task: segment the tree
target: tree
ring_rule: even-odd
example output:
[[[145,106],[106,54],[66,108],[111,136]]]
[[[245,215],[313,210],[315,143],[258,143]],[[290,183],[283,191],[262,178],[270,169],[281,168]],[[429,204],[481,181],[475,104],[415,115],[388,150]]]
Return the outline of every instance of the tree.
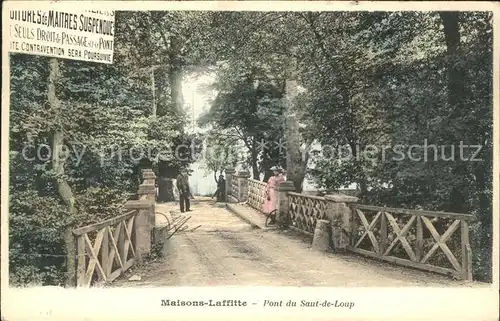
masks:
[[[278,140],[282,125],[280,120],[282,113],[282,108],[279,100],[281,96],[280,88],[276,88],[259,66],[239,65],[228,64],[219,72],[216,84],[217,96],[210,109],[200,120],[199,124],[203,126],[214,125],[213,129],[221,132],[230,131],[248,150],[250,157],[249,163],[252,169],[253,177],[258,180],[260,175],[259,156],[267,149],[273,148],[272,144]],[[266,142],[265,147],[262,142]]]
[[[237,152],[234,147],[238,141],[235,137],[231,135],[213,131],[206,135],[203,154],[204,165],[207,171],[212,173],[215,182],[218,183],[218,178],[217,174],[222,175],[225,169],[233,167],[234,168],[237,162],[238,156]]]

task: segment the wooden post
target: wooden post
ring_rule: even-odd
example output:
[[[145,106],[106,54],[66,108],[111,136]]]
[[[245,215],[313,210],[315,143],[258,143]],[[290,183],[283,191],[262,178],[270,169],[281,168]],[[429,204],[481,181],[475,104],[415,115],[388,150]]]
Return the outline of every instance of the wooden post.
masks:
[[[117,248],[118,246],[118,253],[117,253],[120,257],[124,265],[127,261],[125,250],[125,236],[126,232],[122,225],[121,226],[118,237]],[[121,221],[119,224],[123,224]]]
[[[326,195],[325,198],[328,202],[327,216],[331,225],[331,230],[332,246],[333,250],[337,252],[346,250],[353,242],[353,236],[356,232],[355,218],[349,205],[358,201],[357,197],[350,196],[342,194],[336,194],[332,195]]]
[[[84,234],[77,237],[77,249],[76,253],[77,255],[77,259],[76,282],[76,286],[84,286],[85,284],[86,266],[86,250],[84,236],[86,234]]]
[[[286,228],[290,223],[289,206],[289,199],[288,192],[294,191],[295,189],[293,182],[289,181],[285,181],[278,185],[277,188],[278,194],[276,219],[278,224],[281,228]]]
[[[471,249],[469,241],[469,225],[466,220],[462,219],[461,224],[461,234],[462,256],[462,277],[464,280],[471,281],[473,280],[472,271],[472,256]]]
[[[380,239],[379,254],[382,255],[385,251],[387,247],[387,218],[385,212],[382,212],[381,214],[380,227]]]
[[[106,278],[109,276],[110,272],[108,269],[109,255],[109,238],[108,240],[109,235],[108,231],[108,227],[104,227],[104,233],[103,240],[102,240],[100,253],[101,257],[101,265],[105,274]]]
[[[416,260],[418,263],[422,259],[423,251],[423,245],[424,247],[423,240],[423,231],[422,218],[419,216],[417,216],[416,219],[417,220],[416,225],[416,253],[415,251],[416,256]]]
[[[226,178],[225,200],[225,201],[229,203],[232,189],[232,181],[235,171],[233,168],[229,168],[225,170]]]

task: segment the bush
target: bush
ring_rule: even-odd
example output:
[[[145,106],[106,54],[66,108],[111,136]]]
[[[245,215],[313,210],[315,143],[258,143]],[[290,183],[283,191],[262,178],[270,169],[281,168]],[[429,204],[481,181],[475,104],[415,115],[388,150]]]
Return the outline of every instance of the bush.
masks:
[[[470,233],[472,254],[473,272],[474,279],[485,282],[492,282],[492,234],[490,228],[485,228],[483,223],[480,221],[476,221],[470,225]]]
[[[87,189],[77,196],[76,197],[76,206],[78,210],[78,220],[75,225],[78,227],[100,222],[107,219],[118,216],[124,213],[124,205],[128,198],[128,196],[126,192],[115,189],[98,187],[92,187]]]
[[[64,283],[66,252],[63,235],[68,226],[76,227],[83,226],[105,220],[123,214],[123,206],[127,198],[125,193],[113,189],[103,188],[91,188],[76,197],[76,205],[79,213],[74,217],[70,216],[66,207],[57,198],[46,196],[41,196],[35,191],[31,190],[13,193],[10,202],[10,224],[9,228],[10,238],[9,266],[10,282],[13,286],[30,284],[55,285]]]
[[[63,268],[65,260],[65,250],[61,232],[71,221],[66,208],[55,199],[50,197],[40,197],[35,191],[29,190],[13,194],[10,201],[10,216],[9,235],[10,239],[9,266],[10,281],[12,285],[18,285],[34,283],[49,284],[63,283]]]

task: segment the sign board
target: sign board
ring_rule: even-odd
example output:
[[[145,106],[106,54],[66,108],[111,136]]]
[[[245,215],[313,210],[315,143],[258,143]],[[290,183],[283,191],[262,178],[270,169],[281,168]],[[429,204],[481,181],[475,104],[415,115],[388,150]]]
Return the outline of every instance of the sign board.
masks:
[[[115,15],[113,11],[96,11],[75,9],[75,10],[9,10],[9,52],[29,54],[68,59],[111,64],[113,60],[114,37],[115,27]],[[81,5],[75,3],[75,7]]]

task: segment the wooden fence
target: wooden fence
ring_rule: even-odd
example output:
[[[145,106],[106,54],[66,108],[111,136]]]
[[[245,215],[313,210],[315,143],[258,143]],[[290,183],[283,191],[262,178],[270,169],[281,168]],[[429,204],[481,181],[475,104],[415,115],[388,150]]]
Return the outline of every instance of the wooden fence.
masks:
[[[351,204],[352,216],[351,241],[349,248],[353,252],[397,264],[453,276],[461,279],[472,280],[472,272],[471,249],[469,239],[469,222],[473,215],[466,214],[398,209],[356,204]]]
[[[248,179],[248,204],[254,208],[260,211],[262,211],[264,202],[265,202],[266,197],[265,193],[266,183],[263,182],[258,180],[252,179]]]
[[[312,235],[315,229],[317,220],[324,219],[326,218],[327,208],[327,201],[322,197],[308,195],[292,192],[288,192],[289,202],[289,215],[292,226],[308,234]]]
[[[136,257],[135,250],[135,233],[134,222],[139,210],[131,210],[123,215],[101,222],[83,227],[73,230],[77,250],[76,255],[77,259],[76,278],[77,287],[88,287],[97,283],[110,283],[133,265]]]

